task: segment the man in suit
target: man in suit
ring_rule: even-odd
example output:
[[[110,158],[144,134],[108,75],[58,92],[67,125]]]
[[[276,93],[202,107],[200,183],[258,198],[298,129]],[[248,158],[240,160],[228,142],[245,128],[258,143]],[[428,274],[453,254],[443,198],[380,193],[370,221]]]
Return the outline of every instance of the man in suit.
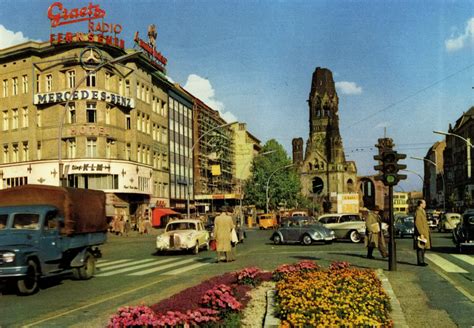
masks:
[[[425,250],[431,248],[431,240],[430,231],[425,211],[426,204],[425,200],[419,200],[417,204],[418,205],[415,213],[414,220],[415,225],[414,242],[414,248],[416,249],[417,257],[417,265],[422,266],[427,266],[427,263],[425,263],[424,258]]]
[[[221,261],[224,252],[226,262],[230,262],[235,260],[235,254],[231,243],[232,235],[232,230],[235,226],[227,208],[225,206],[221,211],[220,215],[215,218],[213,234],[216,241],[217,262]]]
[[[378,248],[380,253],[384,257],[388,257],[385,248],[385,244],[383,241],[383,235],[381,227],[381,223],[379,215],[376,213],[368,210],[367,208],[363,207],[360,211],[365,220],[366,226],[366,231],[365,242],[367,249],[367,258],[374,259],[373,252],[374,248]]]

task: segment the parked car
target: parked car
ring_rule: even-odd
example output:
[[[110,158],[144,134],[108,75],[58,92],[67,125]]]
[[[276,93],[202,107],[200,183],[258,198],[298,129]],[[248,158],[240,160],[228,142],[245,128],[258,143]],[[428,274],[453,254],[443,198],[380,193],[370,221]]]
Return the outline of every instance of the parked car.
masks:
[[[202,221],[193,219],[181,219],[179,220],[171,221],[166,225],[165,232],[157,236],[156,241],[156,246],[157,252],[172,251],[192,251],[193,254],[198,254],[200,249],[209,249],[210,235],[208,231],[204,227]]]
[[[449,231],[447,230],[452,231],[457,225],[461,220],[461,215],[457,213],[443,213],[438,223],[438,231],[440,232]]]
[[[470,248],[474,247],[474,210],[468,210],[463,213],[461,220],[458,224],[453,230],[453,241],[456,245],[459,252],[463,252],[466,248]]]
[[[313,218],[308,216],[294,216],[284,220],[281,225],[272,235],[270,239],[276,244],[287,243],[300,243],[304,245],[310,245],[314,242],[321,241],[321,242],[330,243],[335,239],[335,234],[333,230],[327,228]]]
[[[328,228],[334,230],[337,239],[349,239],[354,243],[358,243],[362,241],[365,234],[365,222],[358,213],[353,214],[347,213],[338,213],[334,214],[324,214],[318,217],[318,221]]]
[[[399,216],[395,218],[394,225],[394,234],[399,237],[402,238],[406,236],[409,236],[413,237],[414,233],[414,217],[410,215],[411,216]]]
[[[259,226],[259,228],[264,230],[269,229],[274,229],[278,227],[278,223],[276,215],[274,213],[270,213],[268,214],[261,214],[257,215],[257,222]]]

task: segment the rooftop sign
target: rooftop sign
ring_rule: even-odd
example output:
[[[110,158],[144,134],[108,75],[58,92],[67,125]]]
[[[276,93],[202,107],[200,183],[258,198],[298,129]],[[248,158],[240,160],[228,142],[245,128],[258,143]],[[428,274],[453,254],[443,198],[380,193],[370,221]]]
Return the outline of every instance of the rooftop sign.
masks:
[[[162,55],[161,52],[156,51],[156,36],[157,38],[156,26],[153,24],[148,27],[148,31],[149,43],[139,38],[139,33],[138,31],[135,33],[134,40],[137,45],[148,54],[152,62],[156,67],[162,71],[164,71],[167,63],[167,58]]]

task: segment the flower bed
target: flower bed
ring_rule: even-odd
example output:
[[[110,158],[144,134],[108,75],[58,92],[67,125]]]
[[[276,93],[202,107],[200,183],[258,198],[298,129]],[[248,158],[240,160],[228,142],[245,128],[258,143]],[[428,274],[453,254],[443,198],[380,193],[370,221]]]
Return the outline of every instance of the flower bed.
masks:
[[[292,265],[282,265],[273,272],[264,272],[255,267],[244,269],[238,272],[229,273],[209,279],[196,286],[187,289],[169,298],[151,306],[122,307],[109,320],[109,327],[129,327],[133,326],[154,327],[186,327],[190,326],[221,327],[239,326],[241,315],[249,300],[249,291],[264,281],[276,280],[278,316],[283,327],[298,326],[392,326],[388,313],[390,309],[388,297],[383,290],[380,282],[372,270],[363,270],[352,268],[345,262],[335,262],[326,270],[322,270],[314,261],[302,261]]]

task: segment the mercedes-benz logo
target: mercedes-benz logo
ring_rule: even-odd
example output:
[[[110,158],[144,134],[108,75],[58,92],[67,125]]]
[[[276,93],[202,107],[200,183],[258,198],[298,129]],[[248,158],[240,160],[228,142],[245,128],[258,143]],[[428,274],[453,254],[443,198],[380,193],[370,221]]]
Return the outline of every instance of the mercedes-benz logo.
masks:
[[[103,58],[102,54],[98,48],[91,46],[89,46],[84,48],[81,52],[80,57],[80,62],[82,67],[86,69],[92,69],[103,63]]]

